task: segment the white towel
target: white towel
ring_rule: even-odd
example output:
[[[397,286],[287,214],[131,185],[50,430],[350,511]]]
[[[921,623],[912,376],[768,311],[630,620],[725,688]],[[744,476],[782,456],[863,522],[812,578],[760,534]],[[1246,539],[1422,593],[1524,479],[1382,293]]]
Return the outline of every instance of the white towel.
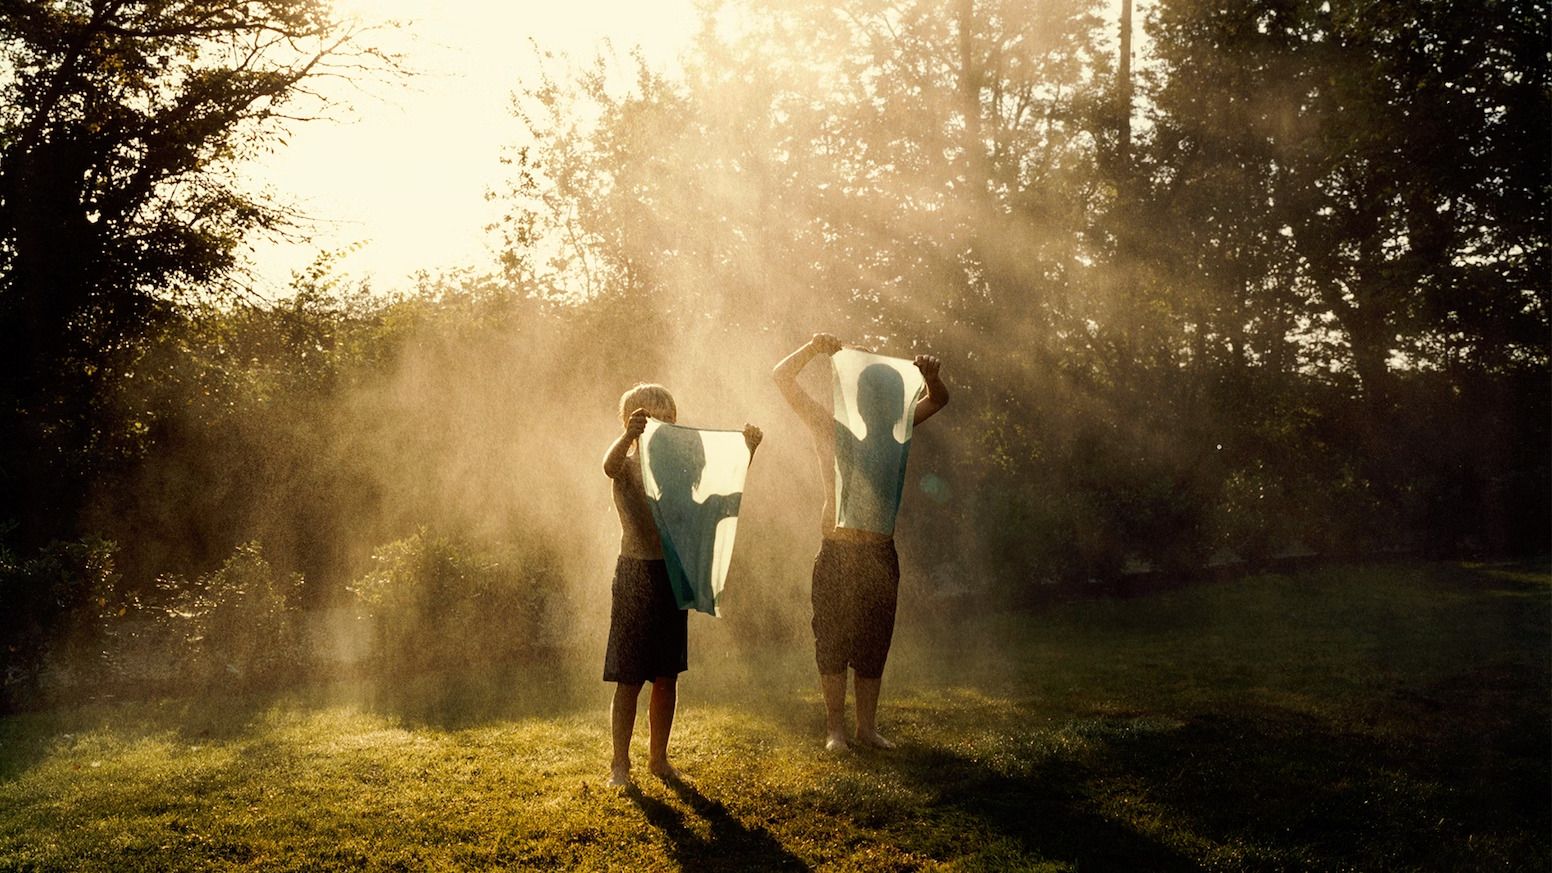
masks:
[[[679,607],[719,615],[718,603],[730,565],[740,503],[751,455],[741,431],[704,429],[671,425],[650,418],[640,439],[640,457],[643,485],[658,529],[671,582]]]
[[[901,498],[916,406],[925,395],[925,380],[913,362],[845,348],[831,356],[834,385],[836,526],[892,534]]]

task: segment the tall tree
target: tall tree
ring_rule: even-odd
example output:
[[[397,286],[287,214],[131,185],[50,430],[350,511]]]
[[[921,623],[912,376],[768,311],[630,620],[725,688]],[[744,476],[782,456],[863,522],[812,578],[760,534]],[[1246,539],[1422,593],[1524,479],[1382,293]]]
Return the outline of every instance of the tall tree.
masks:
[[[1546,482],[1545,452],[1526,453],[1543,428],[1524,426],[1520,408],[1544,408],[1545,392],[1531,398],[1512,386],[1545,382],[1552,216],[1552,58],[1544,35],[1552,21],[1547,2],[1347,5],[1310,0],[1268,0],[1231,5],[1163,0],[1152,32],[1162,85],[1150,95],[1154,125],[1146,146],[1161,245],[1154,255],[1171,266],[1167,282],[1192,326],[1200,358],[1217,358],[1240,387],[1221,394],[1224,414],[1253,419],[1319,382],[1331,384],[1344,400],[1328,407],[1328,439],[1336,443],[1373,514],[1394,523],[1379,535],[1391,542],[1427,527],[1429,540],[1448,545],[1503,509],[1513,482]],[[1522,488],[1510,516],[1544,517],[1545,498],[1525,502]],[[1530,540],[1500,524],[1484,541]],[[1269,392],[1268,369],[1280,374]]]
[[[23,521],[24,536],[48,537],[72,525],[86,477],[109,448],[107,390],[129,347],[164,313],[179,293],[204,293],[233,273],[238,245],[247,233],[285,226],[285,210],[245,189],[235,171],[240,161],[275,143],[284,122],[318,112],[322,103],[307,83],[323,73],[354,74],[388,59],[354,43],[358,32],[335,21],[326,0],[0,0],[0,308],[0,439],[7,447],[0,475],[0,517]]]
[[[1205,209],[1257,214],[1252,222],[1224,214],[1213,239],[1221,248],[1266,248],[1267,233],[1286,235],[1297,269],[1289,279],[1305,303],[1300,317],[1306,326],[1336,325],[1345,351],[1333,362],[1351,373],[1374,415],[1384,416],[1398,354],[1415,366],[1441,366],[1449,353],[1492,366],[1510,356],[1539,356],[1548,325],[1548,213],[1552,203],[1552,174],[1545,156],[1552,132],[1552,68],[1544,35],[1551,19],[1547,3],[1409,4],[1351,8],[1315,0],[1255,2],[1226,6],[1179,0],[1162,4],[1154,41],[1167,82],[1155,97],[1162,127],[1159,158],[1168,185],[1176,187],[1243,172],[1240,197],[1224,187]]]

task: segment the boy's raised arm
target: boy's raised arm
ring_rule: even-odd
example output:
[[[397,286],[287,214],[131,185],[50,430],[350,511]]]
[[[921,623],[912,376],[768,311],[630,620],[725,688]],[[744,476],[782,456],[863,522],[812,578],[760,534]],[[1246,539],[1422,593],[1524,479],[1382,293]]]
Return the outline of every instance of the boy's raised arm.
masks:
[[[644,430],[648,414],[645,409],[639,408],[632,412],[623,432],[611,445],[603,461],[603,468],[605,475],[612,479],[618,478],[624,469],[630,447]]]
[[[772,376],[786,401],[811,428],[816,427],[823,428],[827,426],[832,416],[797,383],[798,375],[816,355],[831,355],[842,348],[840,341],[832,335],[825,333],[816,333],[811,340],[790,354],[775,366]]]
[[[928,355],[917,355],[913,362],[922,373],[926,384],[927,396],[917,405],[913,421],[913,425],[919,425],[949,403],[949,393],[939,374],[941,364],[938,358]]]

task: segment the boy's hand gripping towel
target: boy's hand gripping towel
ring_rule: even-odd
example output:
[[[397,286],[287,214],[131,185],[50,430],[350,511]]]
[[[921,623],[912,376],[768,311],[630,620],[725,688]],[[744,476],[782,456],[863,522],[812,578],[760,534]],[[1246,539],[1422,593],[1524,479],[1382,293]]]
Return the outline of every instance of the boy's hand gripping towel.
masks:
[[[892,535],[903,489],[904,477],[916,406],[925,394],[925,381],[919,369],[910,361],[845,348],[831,356],[834,379],[836,526]]]
[[[673,590],[680,609],[694,609],[715,615],[731,558],[741,497],[751,454],[741,431],[702,429],[671,425],[650,418],[640,438],[640,460],[644,489],[658,529]]]

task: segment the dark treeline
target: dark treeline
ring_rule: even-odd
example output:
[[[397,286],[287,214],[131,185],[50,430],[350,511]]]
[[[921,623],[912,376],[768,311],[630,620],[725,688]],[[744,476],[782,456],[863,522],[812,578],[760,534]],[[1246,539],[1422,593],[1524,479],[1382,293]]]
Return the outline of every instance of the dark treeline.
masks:
[[[612,536],[594,463],[613,430],[613,398],[635,379],[658,378],[727,415],[782,415],[760,386],[771,362],[821,328],[899,355],[929,350],[944,358],[954,406],[920,434],[913,467],[903,533],[910,575],[944,589],[989,591],[1013,603],[1040,586],[1114,577],[1130,565],[1189,571],[1214,559],[1413,550],[1448,556],[1547,552],[1552,516],[1548,298],[1552,96],[1546,3],[1346,4],[1282,0],[1226,4],[1164,0],[1139,8],[1134,34],[1091,2],[730,2],[710,9],[681,76],[605,63],[520,84],[513,107],[533,136],[505,159],[499,262],[386,296],[339,279],[324,258],[280,304],[247,299],[236,254],[247,235],[285,227],[285,213],[241,187],[237,159],[275,144],[282,117],[313,112],[309,79],[320,71],[373,76],[394,65],[311,1],[171,3],[0,2],[0,441],[0,510],[8,676],[32,671],[88,601],[215,615],[178,604],[179,588],[218,592],[235,573],[257,573],[289,608],[383,600],[383,561],[422,581],[460,563],[443,553],[522,554],[560,580],[598,572]],[[785,573],[813,519],[770,516],[765,537],[740,540],[741,562]],[[761,465],[812,466],[797,435]],[[1118,43],[1139,48],[1136,62],[1118,64]]]

